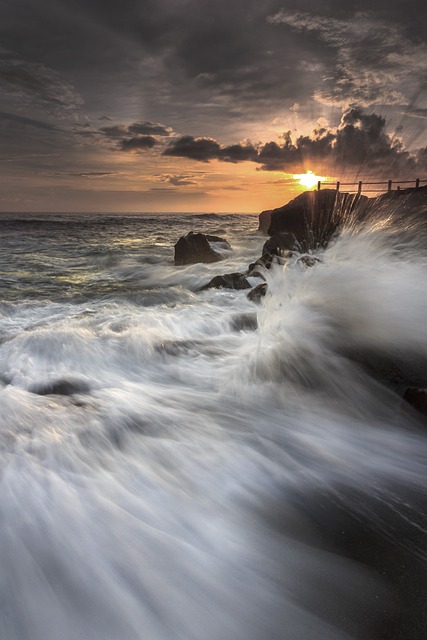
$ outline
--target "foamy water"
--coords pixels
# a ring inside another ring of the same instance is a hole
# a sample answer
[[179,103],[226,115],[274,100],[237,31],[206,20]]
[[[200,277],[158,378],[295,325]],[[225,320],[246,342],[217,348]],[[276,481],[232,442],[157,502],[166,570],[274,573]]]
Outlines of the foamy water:
[[[422,421],[361,364],[368,353],[421,371],[427,358],[427,257],[410,237],[382,227],[346,230],[328,249],[317,253],[321,261],[309,269],[295,258],[265,274],[270,288],[260,307],[247,300],[245,291],[216,290],[196,291],[214,275],[243,269],[259,255],[264,239],[255,233],[257,218],[251,217],[60,217],[1,221],[3,302],[0,307],[0,415],[1,477],[0,500],[0,639],[5,640],[323,640],[421,640],[427,631],[424,616],[426,532],[425,510],[427,439]],[[235,250],[230,259],[213,265],[173,266],[173,242],[190,229],[225,235]],[[239,330],[241,314],[257,314],[257,330]]]

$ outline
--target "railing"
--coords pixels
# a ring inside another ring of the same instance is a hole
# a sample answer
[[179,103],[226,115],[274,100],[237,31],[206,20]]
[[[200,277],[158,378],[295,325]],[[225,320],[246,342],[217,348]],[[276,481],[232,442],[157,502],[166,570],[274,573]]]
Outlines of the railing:
[[[420,188],[420,184],[427,183],[427,179],[421,179],[417,178],[414,180],[408,180],[398,181],[394,180],[371,182],[365,182],[361,181],[355,182],[328,182],[318,181],[317,186],[317,190],[321,190],[321,185],[327,186],[335,185],[335,190],[339,191],[341,187],[345,187],[357,185],[357,188],[348,190],[352,192],[356,192],[360,195],[362,192],[367,193],[378,193],[384,191],[392,191],[395,184],[396,186],[396,190],[400,190],[402,184],[412,184],[416,190]],[[379,189],[365,189],[364,185],[368,186],[379,185],[387,185],[387,189],[377,188]]]

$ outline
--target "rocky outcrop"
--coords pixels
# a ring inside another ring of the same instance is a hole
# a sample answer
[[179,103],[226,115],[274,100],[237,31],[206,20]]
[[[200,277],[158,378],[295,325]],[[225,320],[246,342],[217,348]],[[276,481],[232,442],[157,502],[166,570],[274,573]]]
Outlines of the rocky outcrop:
[[44,381],[32,384],[28,390],[32,393],[40,395],[58,395],[71,396],[77,394],[87,394],[91,391],[89,383],[86,380],[77,378],[59,378],[61,379]]
[[199,233],[189,232],[186,236],[182,236],[174,246],[175,252],[174,257],[175,265],[179,266],[198,263],[211,263],[219,261],[225,258],[230,251],[231,253],[231,247],[226,240],[218,236],[210,235]]
[[293,236],[300,248],[305,251],[326,245],[339,226],[368,198],[355,194],[344,193],[329,189],[324,190],[304,192],[282,207],[273,210],[271,214],[271,221],[268,233],[271,237],[284,233]]
[[230,273],[232,274],[227,274],[215,276],[211,281],[199,289],[201,291],[211,288],[225,288],[238,290],[251,288],[251,285],[248,281],[243,273]]
[[267,283],[263,283],[258,285],[254,288],[247,294],[247,298],[251,301],[256,303],[260,303],[261,299],[261,298],[265,296],[267,291]]
[[424,227],[427,226],[427,186],[424,187],[392,190],[374,198],[367,198],[356,208],[357,220],[361,221],[368,219],[386,217],[390,220],[398,224],[404,222],[406,227],[408,222],[416,221],[417,225],[421,223]]
[[263,245],[262,254],[263,255],[290,257],[293,251],[296,247],[298,243],[294,235],[286,232],[276,234],[268,239]]
[[264,210],[266,211],[262,211],[259,215],[259,224],[258,231],[264,234],[264,235],[268,235],[268,231],[270,226],[271,220],[271,215],[273,210]]
[[421,221],[427,225],[427,186],[416,188],[393,190],[373,198],[368,198],[363,195],[339,192],[333,189],[326,189],[304,192],[282,207],[272,210],[270,214],[271,218],[268,234],[272,237],[284,233],[293,235],[301,250],[305,251],[326,246],[339,227],[349,221],[361,222],[384,216],[398,223],[403,221],[414,220]]

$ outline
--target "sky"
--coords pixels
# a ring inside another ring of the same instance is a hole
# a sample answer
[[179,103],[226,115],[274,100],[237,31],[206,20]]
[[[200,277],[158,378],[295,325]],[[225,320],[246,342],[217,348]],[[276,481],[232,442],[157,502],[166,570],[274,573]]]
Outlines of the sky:
[[255,212],[282,205],[303,190],[292,177],[309,170],[332,181],[427,179],[427,9],[424,0],[363,0],[352,2],[339,0],[157,0],[0,0],[0,211],[231,212]]

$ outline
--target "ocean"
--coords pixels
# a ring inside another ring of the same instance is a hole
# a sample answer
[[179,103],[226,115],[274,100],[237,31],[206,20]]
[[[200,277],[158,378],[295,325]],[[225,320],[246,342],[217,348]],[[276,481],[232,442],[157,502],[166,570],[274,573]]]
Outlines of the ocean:
[[[388,385],[365,364],[380,361],[423,372],[427,357],[427,251],[416,229],[401,229],[383,219],[360,228],[350,223],[328,247],[314,252],[319,261],[309,268],[295,256],[265,273],[269,290],[259,306],[247,299],[247,290],[199,289],[215,275],[245,270],[260,254],[265,238],[257,232],[258,216],[239,214],[1,214],[0,228],[0,640],[423,640],[427,635],[426,604],[427,584],[427,433],[425,419],[402,401],[401,381]],[[174,267],[173,244],[190,230],[220,235],[229,241],[234,252],[222,262]],[[250,277],[253,287],[263,281]]]

